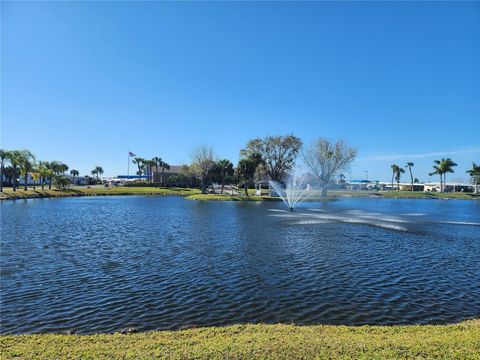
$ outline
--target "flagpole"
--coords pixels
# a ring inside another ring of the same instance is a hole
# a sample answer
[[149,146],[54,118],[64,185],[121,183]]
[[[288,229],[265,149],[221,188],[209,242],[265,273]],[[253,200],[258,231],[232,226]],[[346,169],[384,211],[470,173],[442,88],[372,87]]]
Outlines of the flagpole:
[[129,177],[129,170],[130,156],[130,152],[128,152],[127,155],[127,180]]

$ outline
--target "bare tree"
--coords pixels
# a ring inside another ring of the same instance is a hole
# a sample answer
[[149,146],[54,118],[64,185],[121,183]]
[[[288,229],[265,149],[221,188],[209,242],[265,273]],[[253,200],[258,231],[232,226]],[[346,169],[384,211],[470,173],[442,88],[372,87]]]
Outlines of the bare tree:
[[354,160],[357,154],[357,150],[351,147],[342,140],[338,140],[335,144],[324,138],[318,138],[308,146],[306,150],[303,153],[303,158],[306,165],[312,173],[312,174],[318,178],[322,186],[322,196],[327,197],[327,187],[338,173],[347,169]]
[[294,166],[297,157],[303,144],[299,137],[292,135],[288,135],[284,136],[269,136],[263,139],[257,138],[249,141],[247,145],[246,149],[241,150],[241,156],[244,158],[250,157],[255,154],[259,154],[261,157],[271,180],[277,181],[281,181]]
[[213,149],[210,147],[205,145],[201,145],[192,150],[190,155],[191,161],[190,171],[200,180],[202,193],[206,193],[207,184],[207,180],[210,172],[215,164],[215,157]]

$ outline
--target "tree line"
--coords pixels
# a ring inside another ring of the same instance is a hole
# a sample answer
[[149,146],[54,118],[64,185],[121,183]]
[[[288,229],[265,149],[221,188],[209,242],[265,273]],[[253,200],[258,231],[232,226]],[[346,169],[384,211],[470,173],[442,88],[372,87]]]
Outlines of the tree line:
[[155,167],[160,170],[160,183],[163,187],[164,183],[163,176],[165,170],[169,170],[171,166],[160,157],[154,157],[150,160],[147,160],[141,157],[135,157],[132,161],[137,167],[138,169],[136,173],[139,176],[145,175],[150,183],[154,182],[153,181],[153,168]]
[[[13,191],[17,191],[19,186],[18,179],[23,176],[23,182],[24,190],[28,190],[28,175],[32,177],[34,191],[38,185],[43,189],[47,186],[51,190],[52,184],[59,188],[65,189],[71,182],[75,183],[75,179],[79,176],[79,171],[75,169],[69,170],[72,177],[72,181],[65,175],[70,167],[61,161],[41,161],[37,160],[33,153],[28,150],[6,150],[0,149],[0,191],[3,191],[5,177],[6,183],[12,186]],[[102,166],[96,166],[91,172],[93,178],[89,178],[91,183],[100,182],[99,176],[104,172]]]
[[[429,173],[429,176],[440,175],[440,192],[444,192],[446,184],[446,173],[455,173],[453,168],[459,165],[449,158],[443,158],[440,160],[434,160],[433,171]],[[474,185],[474,191],[476,195],[478,192],[478,185],[480,182],[480,165],[473,161],[471,168],[465,172],[471,177],[472,182]],[[401,174],[406,172],[404,168],[396,164],[392,164],[391,167],[392,172],[391,185],[392,191],[393,189],[394,178],[397,184],[397,190],[400,191],[400,185]],[[414,183],[419,183],[418,179],[413,177],[412,169],[414,166],[414,162],[408,162],[405,166],[409,171],[411,183],[411,191],[414,192]]]
[[292,134],[283,136],[270,136],[250,140],[240,152],[240,159],[236,166],[228,159],[218,158],[212,147],[204,145],[199,146],[193,149],[190,154],[190,164],[182,166],[181,171],[177,174],[169,176],[163,179],[163,172],[171,167],[160,158],[155,158],[148,160],[141,158],[135,158],[132,162],[138,166],[137,175],[146,175],[148,183],[153,183],[151,168],[160,169],[160,184],[165,186],[200,187],[202,193],[206,193],[211,185],[211,192],[215,192],[214,183],[218,183],[220,187],[220,193],[223,193],[225,186],[233,184],[243,188],[247,197],[249,188],[257,182],[268,182],[269,180],[281,182],[294,170],[298,158],[302,157],[313,176],[322,186],[324,195],[327,196],[327,187],[339,172],[348,168],[355,158],[357,151],[342,140],[331,142],[324,138],[317,139],[304,149],[302,140]]
[[284,182],[285,178],[292,173],[300,156],[311,174],[321,185],[323,197],[327,195],[327,187],[340,172],[348,168],[355,158],[358,151],[342,140],[334,142],[320,137],[304,148],[302,140],[292,134],[283,136],[268,136],[264,138],[257,138],[250,140],[240,152],[240,159],[236,167],[227,159],[217,160],[213,148],[206,146],[199,146],[190,153],[191,162],[189,166],[184,167],[184,171],[199,181],[202,193],[206,193],[208,185],[215,181],[220,183],[222,193],[225,183],[235,182],[244,188],[245,193],[248,197],[248,188],[256,182],[270,181]]
[[[190,165],[183,165],[180,172],[172,176],[164,177],[164,171],[170,169],[170,165],[160,157],[154,157],[150,160],[139,157],[134,157],[133,162],[137,167],[137,175],[145,175],[150,183],[154,182],[153,176],[154,169],[160,174],[159,183],[163,186],[200,187],[202,193],[206,193],[210,185],[214,193],[213,182],[221,185],[220,192],[223,193],[225,186],[233,184],[243,187],[246,195],[248,195],[248,188],[259,182],[276,181],[282,183],[294,170],[299,158],[302,159],[311,177],[322,189],[322,195],[327,197],[327,189],[337,176],[344,182],[344,177],[341,172],[347,170],[356,158],[357,150],[342,140],[332,141],[325,138],[318,138],[306,146],[300,138],[291,134],[282,136],[269,136],[250,140],[240,152],[240,159],[236,166],[228,159],[219,159],[211,147],[204,145],[194,148],[190,154]],[[70,168],[60,161],[37,161],[34,155],[27,150],[0,151],[1,191],[3,191],[3,176],[14,190],[18,190],[18,177],[24,177],[24,187],[26,191],[28,175],[33,178],[33,186],[52,187],[52,183],[59,188],[65,188],[71,182],[65,174]],[[440,175],[440,191],[444,191],[447,173],[454,173],[453,168],[458,165],[449,158],[434,161],[434,171],[428,175]],[[392,176],[392,190],[395,178],[398,190],[401,176],[408,168],[412,192],[416,183],[420,182],[413,175],[414,162],[409,162],[404,166],[391,164]],[[477,194],[480,180],[480,166],[474,162],[467,172],[471,177]],[[99,184],[104,169],[100,166],[95,166],[91,173],[90,182]],[[70,172],[73,184],[80,173],[73,168]]]

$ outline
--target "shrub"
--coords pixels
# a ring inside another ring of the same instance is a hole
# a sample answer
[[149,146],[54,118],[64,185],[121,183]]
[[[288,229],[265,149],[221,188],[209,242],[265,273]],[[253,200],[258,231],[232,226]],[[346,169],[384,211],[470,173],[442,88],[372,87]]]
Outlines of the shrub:
[[56,188],[64,190],[64,189],[68,188],[71,182],[70,181],[66,176],[62,175],[58,175],[54,177],[53,182]]

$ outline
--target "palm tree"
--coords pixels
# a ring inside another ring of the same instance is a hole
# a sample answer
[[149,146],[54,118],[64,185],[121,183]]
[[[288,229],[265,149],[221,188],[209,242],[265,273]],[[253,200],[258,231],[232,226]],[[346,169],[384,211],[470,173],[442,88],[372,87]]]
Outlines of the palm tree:
[[11,153],[10,152],[6,150],[0,149],[0,192],[3,192],[3,180],[5,167],[5,163],[9,158]]
[[144,162],[147,168],[148,182],[153,182],[153,167],[157,164],[155,160],[151,159],[153,160],[145,160]]
[[443,182],[445,187],[447,185],[446,180],[446,174],[449,173],[454,173],[453,167],[457,166],[458,165],[449,158],[448,158],[445,160],[442,159],[442,161],[441,165],[443,169],[443,174],[444,178]]
[[[48,162],[49,161],[44,161],[41,166],[45,168],[41,170],[44,175],[44,179],[48,178],[48,184],[50,190],[52,187],[52,182],[53,178],[57,173],[59,171],[60,163],[56,161]],[[43,190],[43,185],[42,188]]]
[[391,188],[393,192],[393,186],[394,178],[398,170],[399,166],[395,164],[392,164],[391,167],[392,173],[391,184]]
[[41,176],[37,166],[35,166],[31,171],[30,175],[31,175],[33,182],[33,190],[37,189],[36,188],[36,183],[37,181]]
[[92,177],[98,177],[98,173],[95,167],[91,172]]
[[435,165],[433,166],[434,170],[433,172],[429,174],[430,176],[435,175],[439,175],[440,177],[440,192],[443,192],[446,185],[446,173],[452,173],[454,172],[453,167],[457,166],[456,162],[455,164],[450,158],[445,159],[443,158],[440,160],[436,160],[434,161]]
[[104,172],[103,168],[100,166],[96,166],[94,170],[95,170],[95,172],[97,175],[97,180],[99,180],[99,175],[102,175]]
[[144,174],[146,166],[144,163],[140,163],[139,166],[137,163],[138,169],[138,171],[136,173],[137,175],[142,176],[142,174]]
[[35,162],[35,158],[33,154],[28,150],[23,150],[19,151],[19,159],[21,171],[23,173],[24,179],[24,191],[28,190],[28,175],[33,169]]
[[164,180],[163,182],[163,177],[164,171],[170,169],[170,165],[162,160],[162,158],[158,157],[154,157],[153,159],[156,163],[157,168],[159,168],[161,169],[160,182],[163,187]]
[[144,168],[145,167],[141,165],[144,165],[145,160],[143,158],[139,157],[135,157],[132,161],[132,163],[136,164],[138,168],[137,175],[141,176],[143,172]]
[[408,162],[406,166],[409,170],[410,175],[411,179],[411,190],[413,193],[414,189],[414,180],[412,172],[412,168],[414,165],[414,163],[412,162]]
[[10,154],[9,160],[11,165],[12,171],[12,183],[13,191],[17,191],[17,179],[20,174],[23,154],[22,153],[22,152],[18,150],[13,150]]
[[51,170],[49,168],[49,163],[46,161],[39,161],[37,166],[37,170],[40,176],[40,184],[43,191],[46,179],[49,175]]
[[219,161],[218,161],[216,165],[217,169],[217,173],[220,179],[221,183],[221,194],[223,194],[224,187],[227,177],[232,176],[233,176],[234,172],[234,167],[232,163],[228,159],[224,159]]
[[401,174],[406,172],[405,171],[402,167],[397,166],[395,175],[395,179],[397,183],[397,191],[400,191],[399,183],[400,183]]
[[74,169],[73,168],[70,172],[70,174],[71,174],[73,178],[72,179],[72,183],[75,184],[75,177],[79,175],[79,171]]
[[69,169],[68,165],[65,164],[59,161],[52,161],[49,166],[52,171],[56,174],[54,175],[59,175],[65,173]]
[[434,171],[430,173],[429,172],[429,176],[438,175],[440,176],[440,192],[443,192],[443,173],[441,167],[439,166],[441,162],[438,160],[434,160],[435,165],[433,165]]
[[5,166],[4,171],[4,175],[6,179],[6,182],[10,184],[13,184],[13,182],[12,180],[14,171],[12,166],[10,164],[9,166]]
[[469,170],[465,171],[470,175],[474,184],[474,193],[477,194],[478,194],[478,184],[480,180],[480,165],[477,164],[474,162],[473,161],[472,166]]

